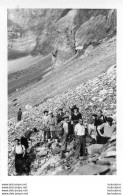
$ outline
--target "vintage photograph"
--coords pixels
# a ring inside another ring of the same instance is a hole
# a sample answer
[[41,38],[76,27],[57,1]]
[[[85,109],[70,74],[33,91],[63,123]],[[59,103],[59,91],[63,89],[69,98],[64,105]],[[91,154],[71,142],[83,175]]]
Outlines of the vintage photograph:
[[66,175],[117,175],[116,158],[116,139],[117,141],[116,130],[117,121],[116,112],[116,74],[117,70],[116,63],[117,18],[117,9],[43,9],[39,8],[35,9],[17,8],[19,9],[7,9],[7,31],[8,53],[8,150],[8,176],[19,176]]

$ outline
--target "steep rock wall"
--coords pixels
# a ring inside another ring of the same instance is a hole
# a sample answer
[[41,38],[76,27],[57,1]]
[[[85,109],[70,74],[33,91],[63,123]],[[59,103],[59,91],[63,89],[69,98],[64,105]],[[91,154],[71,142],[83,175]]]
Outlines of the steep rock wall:
[[81,47],[85,49],[90,45],[97,44],[103,39],[110,35],[110,36],[116,34],[116,10],[102,9],[104,10],[94,9],[35,9],[18,9],[14,10],[8,10],[8,58],[15,58],[21,55],[17,53],[22,53],[26,55],[30,54],[35,55],[40,54],[44,56],[48,55],[48,54],[52,53],[54,57],[54,62],[55,66],[61,65],[66,61],[72,57],[76,52],[78,47]]

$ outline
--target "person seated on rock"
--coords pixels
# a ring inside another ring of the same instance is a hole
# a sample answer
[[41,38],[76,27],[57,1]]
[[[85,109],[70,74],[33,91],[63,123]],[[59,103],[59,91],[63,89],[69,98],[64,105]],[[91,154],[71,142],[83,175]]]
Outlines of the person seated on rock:
[[86,156],[86,147],[85,132],[85,128],[83,123],[83,119],[81,118],[79,118],[79,123],[75,125],[75,131],[74,129],[76,138],[75,143],[76,141],[75,154],[75,155],[77,159],[80,155],[80,157],[82,156]]
[[69,117],[68,115],[64,115],[63,118],[64,119],[63,126],[64,133],[62,139],[63,137],[62,141],[61,150],[61,158],[64,158],[64,153],[66,152],[68,139],[68,135],[69,131],[68,127]]
[[17,113],[17,122],[21,121],[22,117],[22,111],[20,107],[19,110]]
[[[98,132],[101,137],[100,144],[104,144],[107,143],[107,142],[111,137],[113,133],[116,129],[116,125],[114,124],[113,123],[113,119],[110,117],[108,117],[106,123],[104,123],[101,125],[97,127]],[[103,133],[101,133],[101,131],[103,128]]]
[[20,140],[21,139],[17,138],[15,139],[16,143],[13,149],[13,150],[15,157],[15,168],[16,174],[21,175],[22,175],[22,174],[24,171],[24,163],[25,149],[24,145],[22,145]]
[[28,144],[28,140],[29,141],[32,134],[33,132],[34,134],[34,129],[31,129],[27,128],[27,129],[23,134],[21,138],[21,144],[24,145],[25,149],[27,150],[29,146]]
[[43,126],[43,140],[45,143],[46,139],[49,143],[50,139],[51,136],[50,135],[49,120],[49,117],[47,109],[46,111],[45,109],[44,114],[42,118]]
[[82,118],[82,117],[81,113],[80,113],[78,108],[74,108],[73,113],[71,116],[71,124],[73,125],[73,129],[74,129],[76,124],[78,123],[80,118]]
[[61,108],[58,110],[57,119],[57,123],[59,123],[64,120],[63,119],[64,114]]
[[56,139],[56,132],[55,134],[57,122],[56,117],[54,117],[53,112],[50,112],[49,119],[48,124],[49,122],[49,126],[51,137],[51,139],[54,139],[52,140]]

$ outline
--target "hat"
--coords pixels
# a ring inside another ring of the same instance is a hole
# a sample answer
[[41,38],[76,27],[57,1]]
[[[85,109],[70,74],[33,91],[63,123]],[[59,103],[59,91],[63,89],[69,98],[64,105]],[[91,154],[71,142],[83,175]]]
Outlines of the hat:
[[68,115],[64,115],[63,118],[63,119],[68,118],[70,117]]
[[110,117],[108,117],[107,120],[107,122],[113,122],[113,119]]
[[43,114],[44,112],[44,114],[49,112],[47,111],[49,110],[44,110]]
[[14,141],[18,140],[19,142],[20,140],[20,138],[18,137],[16,137]]
[[97,117],[97,114],[92,114],[92,116]]

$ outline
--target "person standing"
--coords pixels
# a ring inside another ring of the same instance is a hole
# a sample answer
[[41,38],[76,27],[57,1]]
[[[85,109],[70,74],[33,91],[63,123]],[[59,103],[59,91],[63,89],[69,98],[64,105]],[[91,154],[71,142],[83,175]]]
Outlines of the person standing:
[[49,126],[51,137],[51,139],[56,139],[55,128],[56,130],[57,120],[55,116],[54,118],[53,112],[50,112],[49,121],[48,120]]
[[68,115],[64,115],[63,119],[64,117],[63,128],[64,132],[63,137],[61,149],[61,158],[64,158],[64,154],[66,151],[67,147],[68,135],[69,131],[68,127],[69,117]]
[[24,145],[22,145],[20,139],[18,138],[15,139],[16,143],[15,146],[13,150],[13,151],[15,155],[15,170],[18,175],[22,175],[22,174],[24,171],[24,163],[25,149]]
[[59,124],[62,120],[63,121],[64,112],[63,114],[61,107],[58,111],[57,117],[57,121]]
[[17,113],[17,120],[18,122],[21,121],[22,117],[22,111],[20,107],[19,110]]
[[79,122],[79,123],[75,125],[75,130],[76,142],[76,146],[75,155],[78,159],[79,155],[81,158],[81,156],[85,156],[86,154],[86,148],[85,133],[85,128],[83,124],[83,121],[80,117]]
[[104,124],[102,123],[106,123],[107,119],[108,118],[104,115],[102,110],[99,110],[98,121],[98,126]]
[[49,117],[48,112],[46,109],[44,112],[43,118],[42,116],[43,122],[43,141],[44,141],[48,140],[49,142],[50,138],[50,134],[49,123]]
[[73,126],[74,131],[75,130],[75,126],[79,121],[80,118],[82,118],[82,116],[80,112],[79,113],[78,108],[75,107],[71,116],[71,123]]

